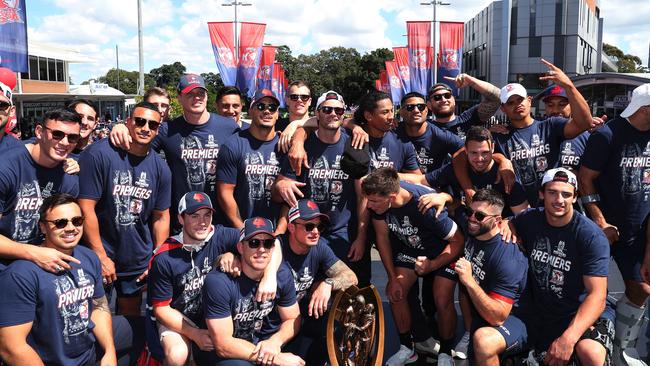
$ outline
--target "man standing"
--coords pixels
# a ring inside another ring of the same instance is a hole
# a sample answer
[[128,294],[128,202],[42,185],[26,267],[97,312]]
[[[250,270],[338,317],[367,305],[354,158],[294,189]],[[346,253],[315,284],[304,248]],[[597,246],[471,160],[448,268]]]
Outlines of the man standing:
[[644,84],[633,90],[631,102],[619,117],[610,121],[591,135],[582,158],[582,164],[579,172],[583,205],[592,219],[605,234],[611,246],[612,254],[624,279],[626,288],[625,295],[616,303],[616,334],[614,360],[621,365],[645,365],[639,358],[635,345],[643,319],[646,301],[650,292],[650,284],[643,282],[640,273],[640,269],[644,256],[647,220],[650,209],[650,158],[650,84]]
[[539,195],[543,202],[543,207],[528,210],[516,216],[511,222],[511,226],[521,240],[529,263],[529,284],[533,307],[522,307],[523,317],[528,329],[535,332],[531,355],[540,363],[553,365],[569,363],[574,358],[582,364],[602,365],[612,356],[612,344],[614,333],[613,312],[606,304],[609,261],[609,244],[606,237],[596,225],[583,215],[574,211],[573,204],[576,200],[578,189],[577,177],[566,168],[555,168],[547,171],[543,176]]
[[239,127],[243,129],[248,127],[248,124],[241,122],[241,114],[243,106],[241,95],[241,91],[235,86],[224,86],[218,90],[215,101],[216,113],[222,116],[233,118]]
[[277,131],[286,131],[288,132],[283,134],[283,138],[287,140],[285,148],[287,152],[291,138],[297,127],[302,126],[309,117],[309,109],[312,100],[309,86],[303,80],[298,80],[290,83],[288,87],[285,102],[289,114],[287,118],[280,118],[278,121]]
[[159,87],[152,87],[146,91],[144,95],[143,100],[152,104],[156,105],[161,115],[161,122],[168,122],[168,117],[170,106],[170,100],[168,92],[164,89]]
[[[271,259],[271,253],[276,241],[272,224],[268,219],[254,217],[245,220],[241,233],[237,249],[241,257],[241,276],[233,278],[222,272],[212,271],[206,277],[203,292],[203,302],[208,330],[216,350],[217,360],[196,360],[200,364],[225,365],[261,364],[294,365],[306,365],[301,358],[291,353],[281,351],[281,347],[296,335],[300,326],[300,313],[296,298],[294,283],[289,269],[285,266],[281,266],[277,274],[278,292],[275,299],[259,302],[255,301],[255,291]],[[276,310],[281,323],[269,322],[270,314]]]
[[523,322],[510,313],[525,288],[528,266],[527,259],[517,246],[504,242],[499,232],[499,225],[504,204],[503,198],[497,192],[490,189],[478,189],[471,203],[466,209],[468,239],[465,244],[465,256],[456,262],[454,268],[463,289],[461,296],[468,297],[472,305],[472,326],[470,332],[472,336],[469,359],[474,361],[476,365],[500,365],[500,357],[517,354],[523,350],[527,336],[526,328]]
[[160,114],[156,106],[147,102],[136,104],[126,124],[132,140],[128,151],[121,150],[105,139],[93,144],[81,155],[80,162],[81,167],[80,180],[84,182],[79,193],[79,202],[86,218],[84,237],[89,247],[96,252],[102,262],[102,274],[109,292],[114,286],[117,292],[117,313],[125,315],[139,315],[142,297],[141,290],[146,282],[147,268],[153,249],[161,244],[169,235],[169,216],[171,179],[169,169],[158,155],[151,152],[151,143],[157,135],[160,124]]
[[[271,188],[280,169],[280,161],[281,155],[276,154],[276,147],[279,137],[274,128],[278,117],[279,101],[273,92],[267,89],[259,89],[255,93],[248,112],[252,119],[250,128],[241,131],[231,137],[229,141],[222,146],[217,163],[217,187],[216,196],[229,225],[236,228],[241,228],[245,219],[255,216],[266,217],[274,221],[279,215],[280,206],[271,201]],[[286,225],[285,221],[276,229],[284,232]]]
[[95,129],[97,122],[97,117],[98,113],[96,107],[92,101],[84,99],[76,99],[66,107],[69,109],[76,112],[81,118],[81,128],[80,132],[81,138],[73,151],[74,154],[79,154],[88,146],[93,142],[91,134],[92,135]]

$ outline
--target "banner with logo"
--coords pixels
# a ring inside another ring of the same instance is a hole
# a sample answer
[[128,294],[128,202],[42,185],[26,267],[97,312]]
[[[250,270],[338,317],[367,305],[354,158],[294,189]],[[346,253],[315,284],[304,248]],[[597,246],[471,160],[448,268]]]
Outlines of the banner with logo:
[[250,97],[254,95],[258,69],[259,68],[265,30],[267,24],[242,22],[240,31],[239,54],[239,65],[237,75],[237,86]]
[[438,58],[437,81],[447,83],[453,91],[454,96],[458,96],[459,92],[454,83],[445,79],[444,76],[455,77],[461,73],[462,61],[462,49],[464,34],[464,23],[460,22],[440,22],[440,45]]
[[227,86],[232,86],[236,85],[237,75],[237,61],[234,43],[234,37],[233,22],[208,22],[209,33],[217,66],[223,82]]
[[385,61],[386,72],[388,80],[390,92],[391,97],[395,105],[399,104],[404,94],[401,79],[399,75],[399,72],[396,61]]
[[396,62],[400,77],[404,94],[411,92],[411,83],[409,66],[408,57],[408,47],[393,47],[394,61]]
[[409,21],[407,24],[408,50],[410,76],[411,80],[411,91],[421,93],[425,95],[432,84],[432,75],[433,53],[431,37],[431,22],[425,21]]
[[375,82],[375,89],[378,91],[382,91],[381,79],[380,81],[380,79],[376,79]]
[[257,77],[257,89],[267,89],[272,90],[272,75],[274,67],[276,47],[272,46],[263,46],[261,55],[261,59]]
[[284,71],[281,63],[275,62],[273,65],[271,89],[273,91],[280,101],[280,107],[283,108],[285,107],[284,94]]
[[26,4],[24,0],[0,0],[0,66],[8,68],[15,72],[28,72],[28,54]]
[[280,103],[281,107],[285,108],[285,100],[286,94],[288,87],[288,80],[286,77],[284,68],[281,65],[280,69],[279,88],[280,89],[278,94],[277,92],[277,96],[280,100]]
[[381,91],[390,95],[390,86],[387,73],[386,70],[380,70]]

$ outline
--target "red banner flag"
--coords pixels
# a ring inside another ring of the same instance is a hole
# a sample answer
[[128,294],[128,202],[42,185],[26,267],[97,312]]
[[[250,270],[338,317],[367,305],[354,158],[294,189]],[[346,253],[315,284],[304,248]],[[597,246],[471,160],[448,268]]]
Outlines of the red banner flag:
[[224,85],[236,85],[237,73],[237,62],[236,53],[234,49],[233,22],[209,22],[208,25],[211,42],[217,65],[220,74]]
[[388,80],[389,86],[389,94],[393,100],[393,104],[399,104],[404,94],[403,92],[402,83],[400,78],[398,69],[396,61],[385,61],[386,72]]
[[431,22],[426,21],[414,22],[408,21],[407,28],[410,73],[411,85],[411,91],[419,92],[423,94],[427,93],[428,89],[432,84],[433,49],[431,39]]
[[276,47],[272,46],[263,46],[261,60],[257,78],[257,89],[267,89],[271,90],[272,79],[272,75],[275,61]]
[[464,34],[464,23],[460,22],[440,22],[440,45],[438,59],[437,81],[448,84],[451,87],[455,95],[458,96],[458,91],[453,82],[448,81],[443,77],[455,77],[460,74],[462,65],[462,50]]
[[381,80],[377,79],[376,81],[375,79],[375,89],[378,91],[382,91],[382,89]]
[[411,91],[411,86],[410,73],[408,61],[408,47],[393,47],[394,58],[395,62],[396,62],[402,84],[403,92],[407,93]]
[[281,63],[275,62],[273,65],[272,80],[271,89],[279,99],[281,107],[285,107],[284,96],[283,98],[284,80],[283,82],[284,75],[284,71],[282,67]]
[[256,79],[260,61],[266,24],[256,23],[242,22],[240,35],[239,52],[239,64],[237,78],[237,85],[242,91],[246,92],[250,98],[254,93],[256,88]]
[[380,70],[380,73],[381,89],[379,89],[385,93],[390,94],[390,85],[388,80],[388,76],[386,70]]

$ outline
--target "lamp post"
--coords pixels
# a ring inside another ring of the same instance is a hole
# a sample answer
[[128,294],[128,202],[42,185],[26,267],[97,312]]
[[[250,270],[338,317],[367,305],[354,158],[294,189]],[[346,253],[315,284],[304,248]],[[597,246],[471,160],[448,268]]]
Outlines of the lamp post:
[[432,73],[433,71],[433,84],[437,84],[437,57],[438,51],[437,49],[438,45],[436,41],[436,11],[437,5],[445,6],[451,4],[449,3],[443,2],[439,0],[433,0],[428,2],[421,2],[420,5],[427,6],[432,6],[433,8],[432,32],[433,54],[434,63]]
[[235,18],[234,23],[234,39],[235,43],[236,55],[237,60],[239,56],[239,42],[237,26],[238,22],[238,14],[237,10],[238,6],[250,6],[253,4],[242,1],[233,0],[229,3],[224,3],[220,5],[225,6],[233,6],[235,15],[234,18]]
[[143,96],[145,87],[144,82],[144,67],[143,44],[142,17],[142,7],[141,0],[138,0],[137,4],[138,20],[138,40],[139,50],[138,54],[139,66],[139,79],[137,91],[137,95]]

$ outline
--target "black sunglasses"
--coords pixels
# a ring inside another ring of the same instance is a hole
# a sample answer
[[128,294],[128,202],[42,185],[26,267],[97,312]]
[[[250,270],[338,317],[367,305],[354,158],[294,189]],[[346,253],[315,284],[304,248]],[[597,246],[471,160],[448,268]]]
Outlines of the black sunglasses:
[[299,99],[303,102],[307,102],[311,97],[310,95],[300,94],[292,94],[288,97],[293,101],[298,101]]
[[452,94],[450,93],[445,93],[441,94],[437,94],[432,96],[432,100],[433,99],[436,101],[441,101],[443,98],[447,100],[452,98]]
[[485,219],[489,217],[496,217],[500,215],[489,215],[484,213],[480,211],[475,211],[469,207],[465,207],[464,210],[466,215],[468,219],[473,215],[478,222],[482,222]]
[[144,118],[138,117],[134,117],[133,119],[136,126],[140,128],[144,127],[148,122],[149,129],[152,130],[157,130],[159,127],[161,123],[157,121],[153,120],[149,120]]
[[271,249],[274,247],[275,243],[275,239],[251,239],[249,240],[248,241],[248,246],[252,249],[256,249],[260,247],[261,244],[265,249]]
[[11,103],[4,102],[0,102],[0,111],[5,111],[9,109],[12,105]]
[[80,140],[81,137],[80,134],[66,134],[65,132],[58,130],[53,129],[43,125],[42,127],[46,129],[51,131],[53,139],[59,141],[57,140],[61,140],[67,136],[68,143],[75,144]]
[[333,110],[335,114],[340,116],[344,114],[345,111],[344,108],[340,107],[323,106],[318,108],[318,110],[319,110],[326,114],[331,114]]
[[408,104],[406,105],[405,106],[406,110],[410,112],[414,111],[417,108],[421,113],[427,107],[426,104]]
[[324,232],[327,228],[327,226],[323,223],[322,222],[317,224],[309,222],[310,223],[300,223],[296,222],[295,224],[304,226],[304,227],[307,232],[313,231],[316,227],[319,232],[320,233]]
[[70,219],[64,218],[53,220],[43,220],[43,221],[51,223],[53,223],[57,229],[64,229],[68,224],[70,221],[76,227],[80,227],[83,225],[84,221],[84,217],[82,216],[77,216]]
[[272,113],[276,112],[278,110],[279,106],[280,105],[274,104],[269,104],[261,103],[257,103],[255,106],[256,109],[260,111],[263,111],[267,109]]

